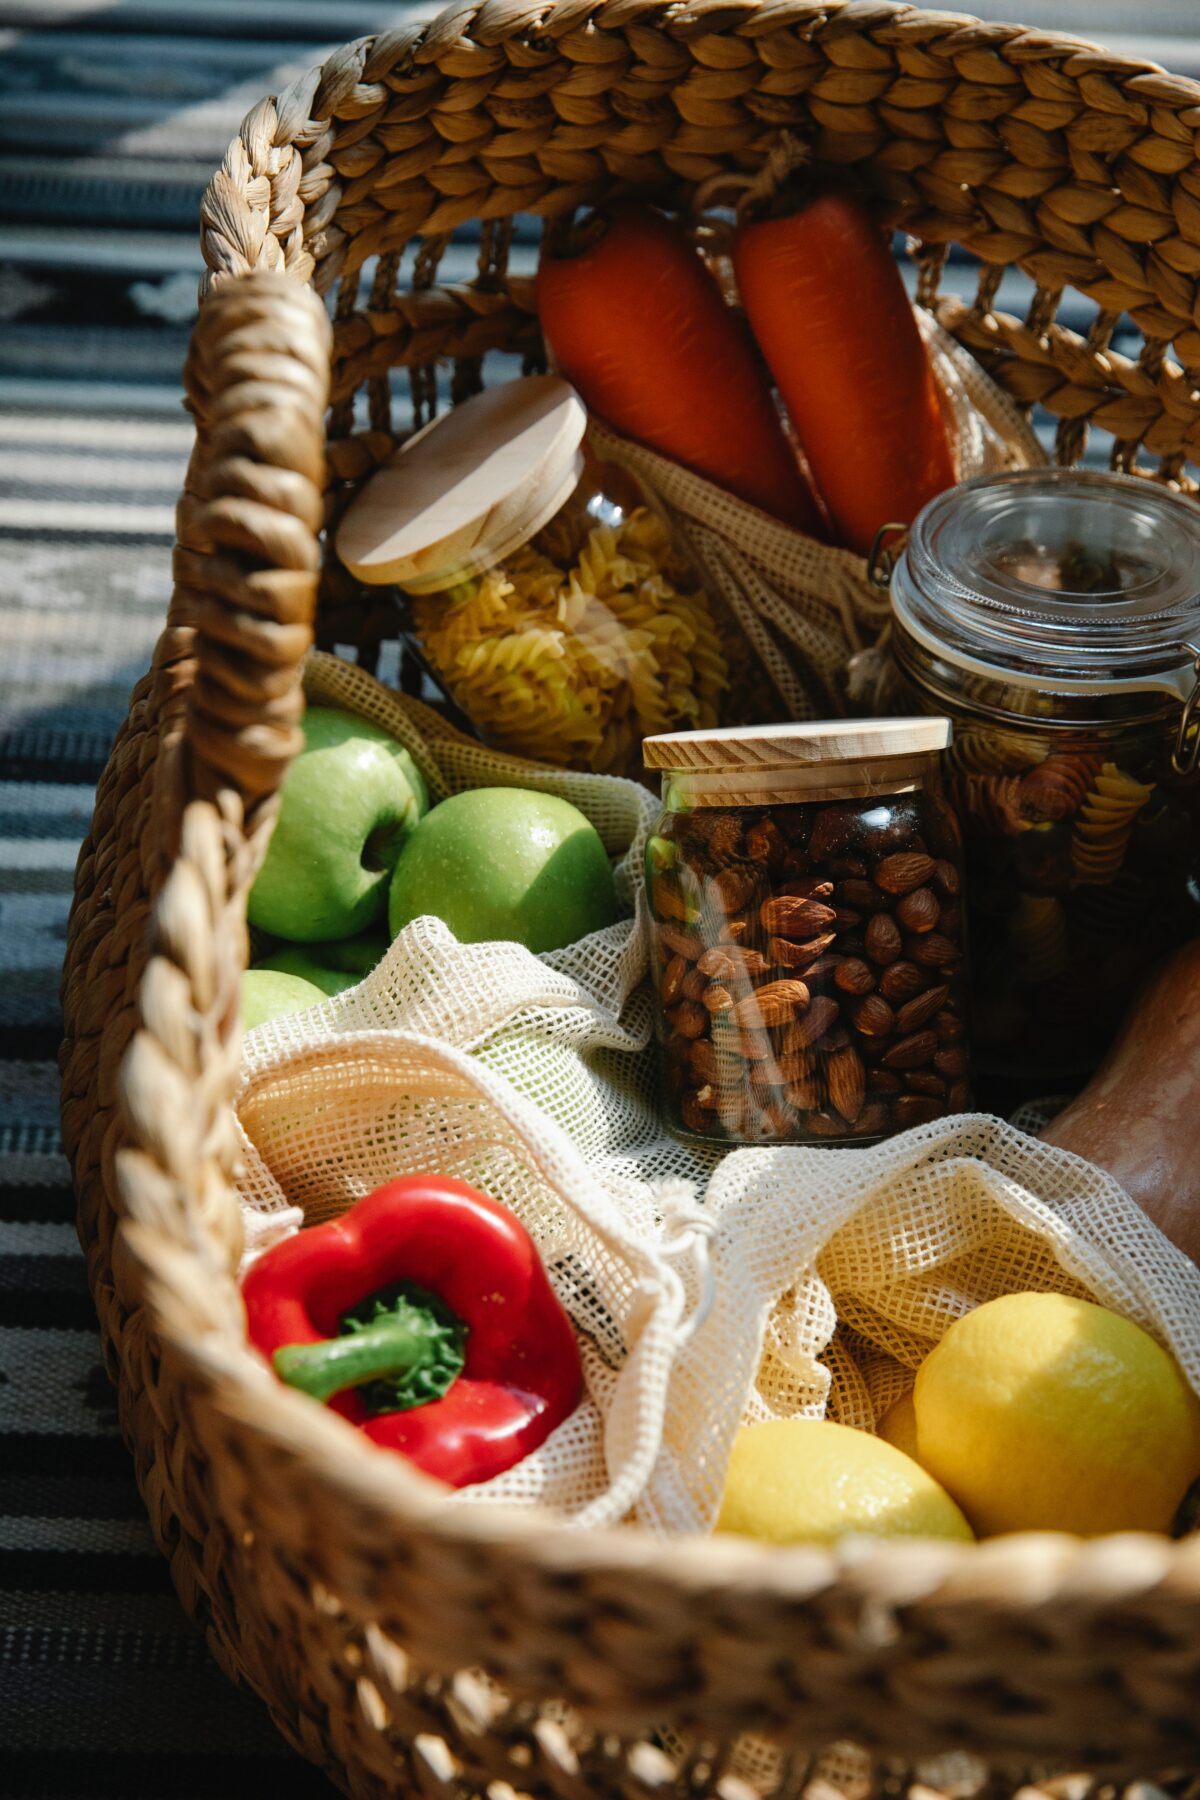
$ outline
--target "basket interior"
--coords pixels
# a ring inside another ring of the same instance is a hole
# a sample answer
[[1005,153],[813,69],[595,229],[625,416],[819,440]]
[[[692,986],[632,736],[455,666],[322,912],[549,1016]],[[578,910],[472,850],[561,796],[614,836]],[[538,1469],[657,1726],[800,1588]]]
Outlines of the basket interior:
[[[329,441],[332,525],[353,487],[413,429],[487,382],[545,365],[531,291],[543,222],[595,201],[636,195],[688,213],[702,184],[721,173],[756,170],[783,128],[807,143],[815,163],[852,175],[894,226],[910,289],[1033,417],[1056,462],[1109,466],[1196,490],[1200,364],[1195,277],[1200,267],[1200,180],[1193,157],[1198,85],[1059,36],[884,5],[860,19],[813,5],[776,27],[735,15],[676,30],[655,21],[623,30],[548,21],[495,43],[463,42],[434,68],[435,36],[414,31],[402,57],[377,40],[341,115],[335,98],[321,168],[332,179],[306,218],[314,281],[332,305],[336,333]],[[353,647],[369,667],[395,627],[391,605],[372,595],[368,615],[342,572],[330,565],[323,580],[321,643]]]

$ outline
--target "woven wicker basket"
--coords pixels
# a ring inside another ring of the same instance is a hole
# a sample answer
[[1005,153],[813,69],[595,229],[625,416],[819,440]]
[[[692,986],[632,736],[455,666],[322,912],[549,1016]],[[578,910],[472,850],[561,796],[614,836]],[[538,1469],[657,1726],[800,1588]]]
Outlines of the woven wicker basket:
[[[1117,462],[1180,479],[1199,447],[1200,86],[1058,36],[871,0],[544,0],[486,0],[351,46],[250,114],[203,201],[203,249],[212,274],[186,373],[198,438],[181,503],[170,617],[104,775],[79,869],[65,976],[64,1126],[104,1342],[141,1488],[179,1591],[225,1669],[261,1694],[287,1738],[352,1793],[622,1795],[738,1793],[723,1772],[727,1747],[746,1730],[782,1743],[780,1793],[802,1790],[812,1748],[846,1736],[903,1766],[950,1747],[987,1757],[996,1783],[1049,1764],[1137,1772],[1200,1767],[1200,1540],[1015,1538],[973,1547],[898,1544],[847,1554],[567,1532],[541,1517],[437,1507],[415,1474],[270,1377],[245,1348],[233,1272],[241,1230],[230,1180],[245,898],[298,733],[299,677],[320,579],[319,532],[392,445],[390,372],[408,368],[419,418],[434,401],[434,361],[452,363],[456,396],[475,387],[486,352],[539,353],[528,284],[505,273],[511,220],[634,189],[677,203],[718,170],[756,167],[782,126],[811,136],[819,159],[859,164],[915,237],[922,297],[1016,397],[1058,414],[1061,458],[1078,457],[1090,423],[1115,433]],[[326,572],[318,633],[371,659],[392,617],[367,610]],[[445,288],[434,277],[448,234],[472,219],[485,222],[478,280]],[[983,260],[976,302],[937,299],[951,241]],[[992,311],[1000,274],[1015,263],[1035,282],[1024,322]],[[1054,322],[1066,285],[1099,302],[1086,341]],[[1134,361],[1109,349],[1115,327],[1133,322],[1145,346]],[[332,334],[307,284],[335,298]],[[401,252],[417,242],[410,283],[397,286]],[[354,398],[365,390],[371,429],[354,429]],[[505,1690],[460,1673],[483,1667]]]

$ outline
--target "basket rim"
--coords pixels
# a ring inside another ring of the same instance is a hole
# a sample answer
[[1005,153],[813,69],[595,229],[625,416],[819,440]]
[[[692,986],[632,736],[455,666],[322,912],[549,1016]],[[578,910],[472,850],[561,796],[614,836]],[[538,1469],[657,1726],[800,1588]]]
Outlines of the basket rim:
[[[338,106],[401,61],[417,70],[458,46],[484,51],[515,36],[532,47],[554,48],[560,37],[597,28],[596,21],[615,0],[591,0],[586,10],[564,5],[565,24],[557,30],[554,15],[562,0],[547,0],[535,15],[540,30],[504,31],[502,21],[493,26],[485,1],[474,0],[465,9],[451,0],[429,19],[350,41],[249,110],[220,167],[208,182],[200,207],[202,254],[210,272],[202,283],[202,294],[214,278],[245,272],[251,266],[283,266],[324,294],[347,266],[339,240],[338,207],[329,205],[332,169],[321,186],[312,182],[301,213],[301,256],[281,240],[272,263],[263,254],[262,239],[277,228],[264,198],[255,211],[233,192],[229,172],[287,141],[290,126],[294,145],[310,145],[336,119]],[[1020,60],[1069,63],[1071,75],[1091,74],[1127,81],[1138,97],[1177,110],[1200,107],[1200,79],[1173,74],[1152,59],[1115,54],[1096,40],[1058,29],[983,21],[970,13],[922,7],[907,0],[789,0],[789,12],[800,29],[836,36],[862,23],[855,15],[867,9],[872,26],[917,24],[924,19],[946,26],[951,49],[996,51],[1000,47],[1019,46]],[[638,24],[684,43],[712,28],[701,6],[680,9],[677,0],[638,0]],[[568,202],[534,200],[519,209],[540,216],[587,197],[574,191]],[[230,232],[230,206],[239,201],[245,209],[243,228]],[[752,12],[763,0],[736,0],[733,10]],[[483,35],[473,38],[471,28],[481,13],[488,19]],[[245,246],[258,240],[256,263],[247,258]],[[352,124],[361,118],[361,108],[350,107],[346,116]],[[412,234],[419,237],[432,230],[428,220]],[[306,248],[310,235],[319,245],[315,256]],[[268,135],[266,127],[273,112],[276,126]]]

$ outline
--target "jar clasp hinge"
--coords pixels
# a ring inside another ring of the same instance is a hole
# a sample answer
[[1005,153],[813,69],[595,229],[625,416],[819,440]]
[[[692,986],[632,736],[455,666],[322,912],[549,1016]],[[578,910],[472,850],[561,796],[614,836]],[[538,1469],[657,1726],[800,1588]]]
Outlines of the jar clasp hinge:
[[1192,655],[1193,684],[1183,709],[1171,758],[1173,770],[1182,777],[1193,774],[1200,763],[1200,650],[1192,642],[1182,642],[1179,647]]
[[893,522],[881,525],[875,534],[867,560],[867,576],[872,585],[885,590],[890,586],[891,577],[897,558],[897,551],[890,541],[897,536],[906,537],[909,528],[906,524]]

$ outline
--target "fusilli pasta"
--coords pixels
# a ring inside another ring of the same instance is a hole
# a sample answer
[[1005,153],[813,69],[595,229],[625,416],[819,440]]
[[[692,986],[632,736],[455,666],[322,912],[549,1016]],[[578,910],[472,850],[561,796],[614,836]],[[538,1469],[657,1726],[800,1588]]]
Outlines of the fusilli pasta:
[[1097,754],[1052,753],[1022,779],[1022,810],[1033,821],[1058,821],[1074,814],[1079,810],[1102,766],[1102,758]]
[[1153,784],[1142,784],[1107,761],[1094,780],[1076,818],[1072,834],[1072,858],[1076,883],[1103,885],[1112,881],[1121,870],[1134,823],[1153,791]]
[[618,525],[594,524],[560,565],[545,550],[566,550],[566,533],[553,527],[494,569],[446,594],[413,598],[413,622],[434,670],[485,737],[499,746],[564,766],[579,766],[606,772],[637,773],[641,738],[658,731],[713,727],[729,677],[727,661],[706,596],[674,584],[676,561],[668,530],[651,510],[638,507]]

